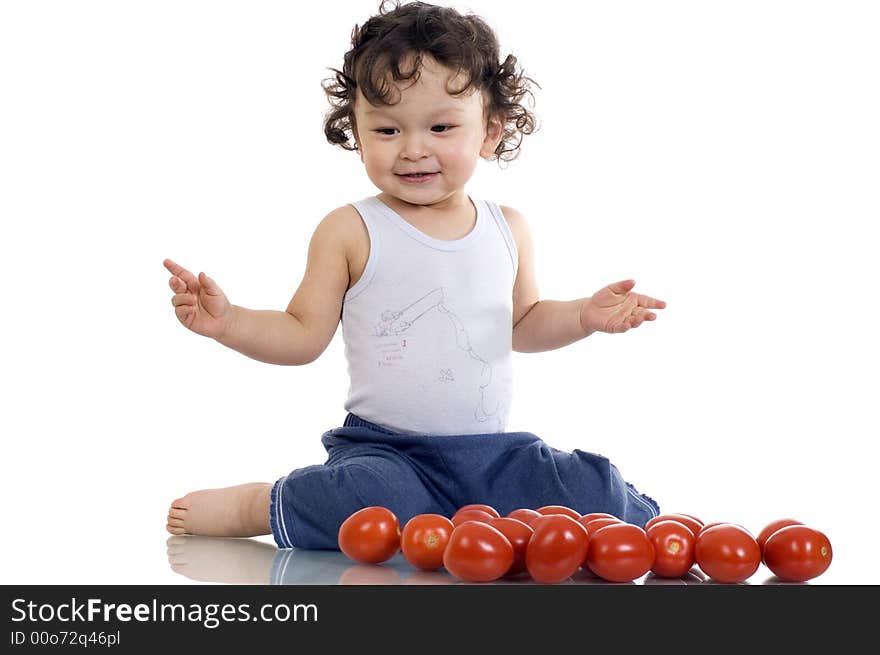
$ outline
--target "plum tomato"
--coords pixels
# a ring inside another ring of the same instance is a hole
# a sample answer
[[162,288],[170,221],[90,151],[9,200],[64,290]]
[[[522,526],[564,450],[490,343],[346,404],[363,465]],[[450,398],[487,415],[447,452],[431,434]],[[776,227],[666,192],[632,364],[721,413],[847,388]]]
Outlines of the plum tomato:
[[452,523],[456,526],[468,520],[483,522],[487,522],[494,518],[496,518],[486,511],[477,509],[459,509],[451,518]]
[[586,525],[587,522],[596,518],[618,518],[613,515],[608,513],[597,512],[590,513],[584,514],[578,519],[582,524]]
[[439,514],[420,514],[414,516],[405,523],[400,536],[400,549],[405,559],[415,568],[428,571],[439,569],[443,566],[443,553],[455,526],[450,519]]
[[356,511],[343,521],[338,532],[338,543],[340,550],[352,560],[363,563],[377,564],[388,560],[398,552],[400,545],[400,531],[398,518],[389,508],[378,506],[369,506]]
[[768,568],[781,580],[796,582],[803,582],[819,576],[827,570],[832,560],[833,554],[830,542],[824,533],[802,524],[793,524],[776,530],[767,539],[764,545],[764,561]]
[[664,520],[652,524],[646,529],[646,533],[655,550],[655,558],[651,570],[656,576],[668,578],[679,578],[686,575],[695,562],[695,555],[694,551],[696,538],[692,530],[681,522],[672,520]]
[[500,514],[495,508],[489,505],[485,504],[468,504],[458,508],[456,513],[465,510],[469,510],[474,509],[483,511],[489,514],[495,518],[499,518]]
[[655,558],[654,546],[644,529],[635,525],[619,521],[604,526],[592,533],[589,540],[588,550],[585,561],[589,570],[602,579],[613,582],[630,582],[642,576],[651,569]]
[[564,514],[548,514],[533,521],[534,533],[527,544],[525,561],[528,572],[535,581],[544,584],[554,584],[566,579],[577,571],[584,559],[589,538],[586,529],[573,518]]
[[665,513],[651,519],[645,524],[644,528],[646,531],[654,524],[664,520],[675,520],[689,528],[696,537],[704,526],[704,522],[690,515],[681,513]]
[[581,517],[581,514],[575,510],[569,507],[561,505],[545,505],[545,506],[537,508],[537,512],[543,515],[561,514],[566,515],[576,520]]
[[695,555],[696,563],[704,573],[717,582],[728,583],[736,583],[744,581],[755,573],[761,561],[761,551],[755,538],[742,526],[730,523],[720,523],[711,527],[704,528],[696,538],[695,547]]
[[739,524],[732,523],[728,521],[717,521],[715,522],[707,523],[702,526],[696,536],[699,537],[699,534],[708,529],[719,525],[735,525],[745,530],[751,534],[749,530],[743,526]]
[[530,526],[521,521],[514,518],[506,517],[499,517],[488,522],[488,524],[500,531],[510,542],[514,550],[514,561],[510,568],[504,575],[516,575],[526,570],[525,555],[527,546],[534,532]]
[[761,530],[756,539],[763,553],[765,543],[769,536],[778,530],[791,525],[802,525],[803,523],[794,519],[788,518],[781,518],[770,522]]
[[589,537],[598,529],[607,525],[623,522],[615,517],[602,517],[589,520],[588,521],[586,516],[578,519],[578,522],[586,528]]
[[676,513],[682,516],[688,517],[693,519],[702,524],[704,523],[704,521],[696,516],[691,514],[680,512]]
[[518,508],[510,512],[506,517],[516,519],[521,521],[527,525],[531,524],[531,520],[542,515],[534,509],[522,508]]
[[443,555],[443,565],[451,575],[468,582],[487,582],[500,578],[509,570],[514,561],[514,549],[509,540],[497,529],[486,523],[475,521],[466,521],[454,527]]

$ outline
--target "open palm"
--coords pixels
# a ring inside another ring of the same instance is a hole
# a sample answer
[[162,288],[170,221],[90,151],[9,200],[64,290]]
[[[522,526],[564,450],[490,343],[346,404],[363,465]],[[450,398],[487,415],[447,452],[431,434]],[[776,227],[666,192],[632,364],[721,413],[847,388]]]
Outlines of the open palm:
[[665,302],[645,295],[631,292],[635,285],[635,280],[626,280],[611,284],[599,290],[582,307],[580,318],[582,327],[587,330],[611,333],[621,333],[639,326],[644,321],[653,321],[657,316],[650,309],[662,309],[666,306]]

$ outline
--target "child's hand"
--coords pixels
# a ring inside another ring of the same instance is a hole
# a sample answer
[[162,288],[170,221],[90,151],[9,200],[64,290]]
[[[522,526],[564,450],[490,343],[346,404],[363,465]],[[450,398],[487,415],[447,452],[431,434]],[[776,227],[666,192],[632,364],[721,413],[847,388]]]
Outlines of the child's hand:
[[580,316],[581,325],[585,330],[612,333],[622,333],[639,326],[644,320],[653,321],[657,315],[647,310],[665,308],[666,302],[643,295],[631,292],[635,284],[635,280],[627,280],[608,285],[597,292],[582,305]]
[[216,283],[204,273],[200,273],[198,279],[189,271],[167,258],[163,263],[173,275],[168,284],[175,294],[172,298],[176,316],[183,325],[197,334],[215,339],[220,337],[226,330],[232,315],[232,307],[226,296]]

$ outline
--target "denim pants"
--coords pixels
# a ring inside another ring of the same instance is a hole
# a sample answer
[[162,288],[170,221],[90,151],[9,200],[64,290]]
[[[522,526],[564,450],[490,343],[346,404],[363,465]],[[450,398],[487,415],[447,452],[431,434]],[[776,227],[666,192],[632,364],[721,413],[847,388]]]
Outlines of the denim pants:
[[395,513],[402,527],[413,515],[435,513],[451,517],[459,507],[475,502],[491,505],[503,516],[517,508],[536,508],[546,505],[566,505],[581,513],[606,512],[627,522],[642,526],[660,511],[657,503],[624,480],[617,468],[606,457],[576,449],[569,453],[550,447],[534,434],[523,432],[464,435],[396,434],[349,414],[343,426],[326,432],[321,440],[329,456],[324,464],[296,469],[276,482],[271,489],[270,524],[275,541],[280,548],[338,549],[337,535],[341,523],[354,512],[366,506],[385,506]]

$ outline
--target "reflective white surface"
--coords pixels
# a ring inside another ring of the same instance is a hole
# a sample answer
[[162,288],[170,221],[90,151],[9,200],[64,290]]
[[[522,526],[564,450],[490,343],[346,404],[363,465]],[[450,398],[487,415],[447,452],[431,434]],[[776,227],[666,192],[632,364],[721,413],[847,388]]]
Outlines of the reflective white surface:
[[[435,571],[420,571],[411,566],[399,553],[383,564],[363,564],[352,561],[340,551],[317,551],[277,548],[263,540],[173,536],[167,540],[167,562],[178,583],[209,583],[275,585],[427,585],[466,584],[442,569]],[[836,555],[826,573],[804,583],[787,583],[778,579],[762,564],[752,577],[739,584],[752,585],[804,584],[811,585],[838,584],[877,584],[876,574],[857,575],[846,551],[843,555]],[[650,573],[628,584],[657,585],[684,585],[717,584],[696,567],[683,577],[674,579],[662,578]],[[560,584],[611,584],[581,570]],[[526,572],[512,577],[499,579],[489,584],[535,584]]]

